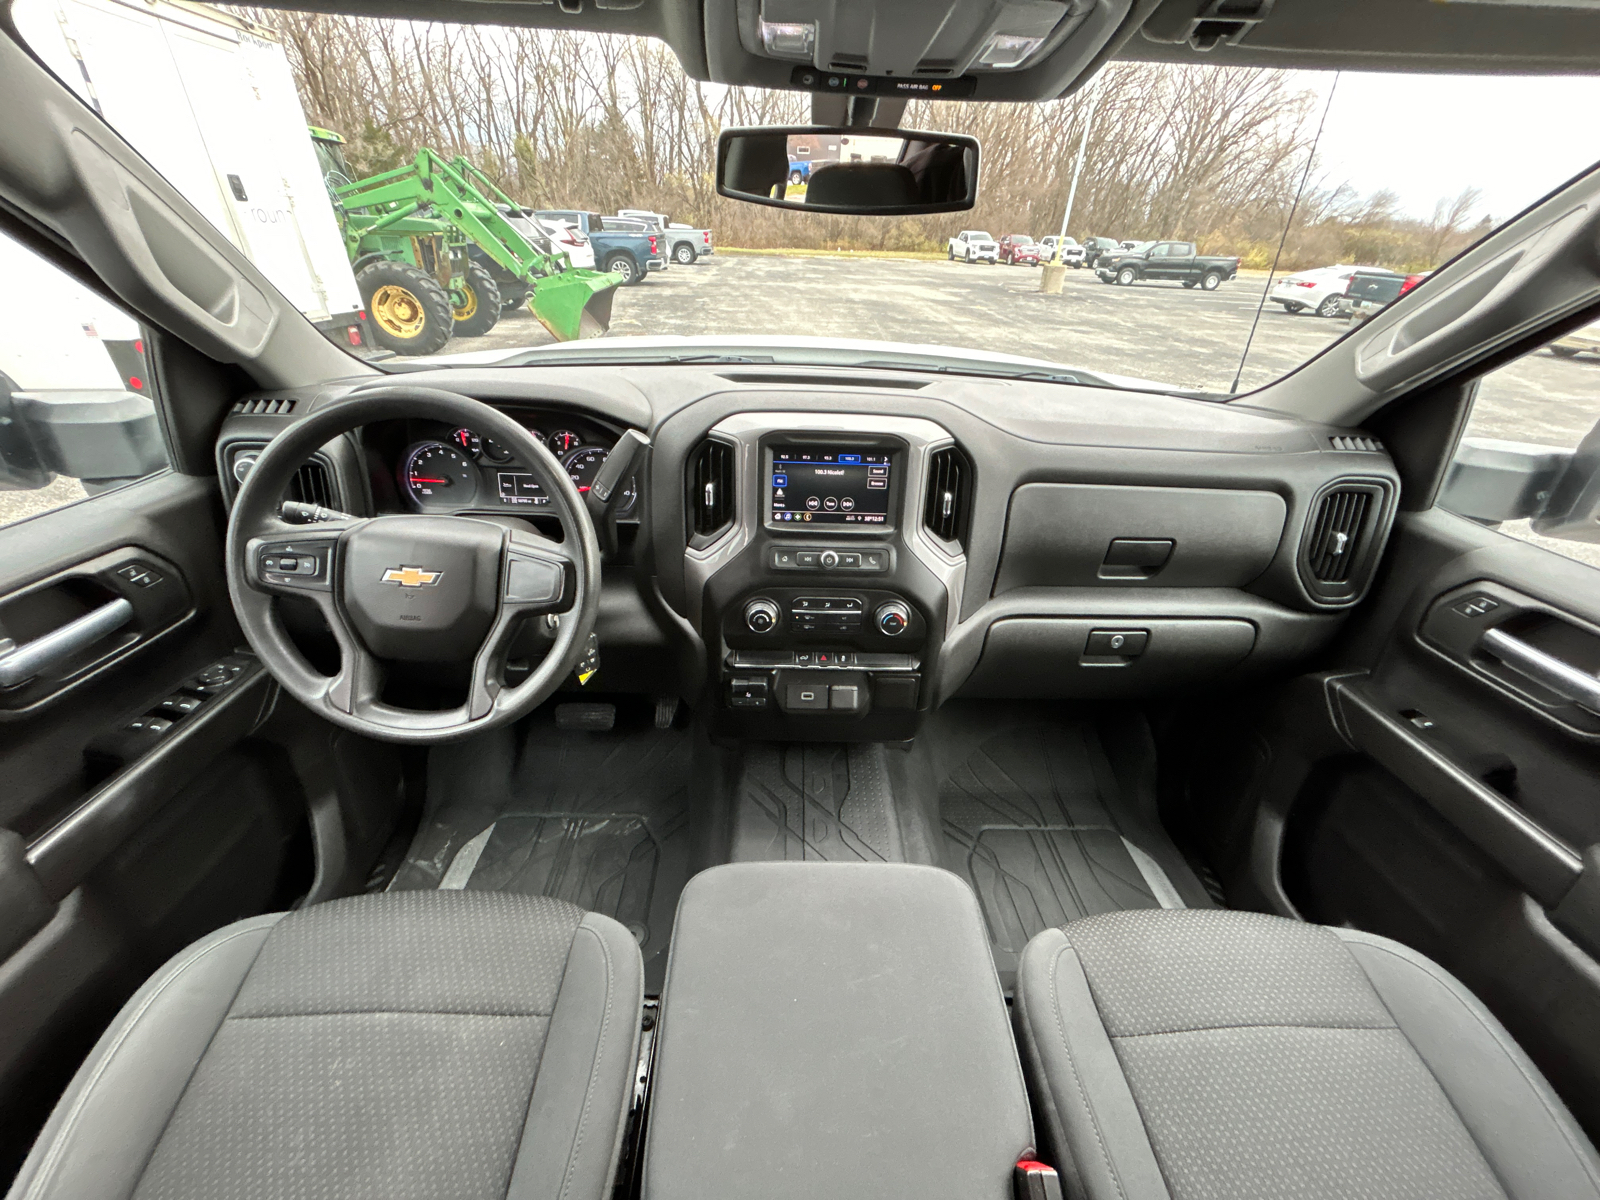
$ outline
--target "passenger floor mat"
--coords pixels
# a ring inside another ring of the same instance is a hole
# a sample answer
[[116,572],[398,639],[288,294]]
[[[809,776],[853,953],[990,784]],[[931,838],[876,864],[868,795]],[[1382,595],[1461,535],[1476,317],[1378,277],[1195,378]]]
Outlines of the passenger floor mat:
[[1038,932],[1083,916],[1131,908],[1180,907],[1205,895],[1197,879],[1178,888],[1169,872],[1188,870],[1158,824],[1143,819],[1108,758],[1093,720],[1040,720],[995,704],[941,715],[939,748],[934,751],[940,777],[939,796],[947,866],[966,877],[979,897],[1003,980],[1010,984],[1021,949]]
[[656,730],[649,715],[631,722],[619,714],[618,727],[607,731],[560,730],[549,713],[540,713],[519,745],[505,732],[435,748],[429,762],[429,808],[390,890],[465,888],[550,895],[615,918],[635,933],[645,957],[647,990],[661,991],[675,905],[688,874],[691,738],[687,730]]
[[885,759],[886,748],[877,744],[847,745],[795,743],[751,745],[743,754],[734,815],[733,861],[765,861],[896,862],[904,858]]

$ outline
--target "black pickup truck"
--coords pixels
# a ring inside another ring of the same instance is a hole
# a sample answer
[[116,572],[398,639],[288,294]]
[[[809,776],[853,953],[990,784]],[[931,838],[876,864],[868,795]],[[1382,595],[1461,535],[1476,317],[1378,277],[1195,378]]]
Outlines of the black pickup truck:
[[1178,281],[1188,288],[1198,285],[1205,290],[1214,290],[1222,282],[1236,277],[1239,261],[1237,257],[1200,256],[1193,243],[1170,241],[1141,243],[1130,250],[1100,255],[1093,268],[1103,282],[1129,285],[1142,280]]

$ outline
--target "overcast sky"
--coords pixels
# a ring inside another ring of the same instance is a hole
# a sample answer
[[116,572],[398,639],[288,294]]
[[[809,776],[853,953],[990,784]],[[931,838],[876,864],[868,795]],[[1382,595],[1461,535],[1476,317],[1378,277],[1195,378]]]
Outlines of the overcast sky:
[[[1348,180],[1363,195],[1387,186],[1399,193],[1406,211],[1427,218],[1439,197],[1456,195],[1468,185],[1483,191],[1482,208],[1500,225],[1544,194],[1600,160],[1600,77],[1415,76],[1348,72],[1340,75],[1321,141],[1321,172],[1330,184]],[[1334,75],[1327,72],[1296,72],[1299,80],[1325,98]],[[1320,103],[1312,115],[1313,126],[1322,111]]]

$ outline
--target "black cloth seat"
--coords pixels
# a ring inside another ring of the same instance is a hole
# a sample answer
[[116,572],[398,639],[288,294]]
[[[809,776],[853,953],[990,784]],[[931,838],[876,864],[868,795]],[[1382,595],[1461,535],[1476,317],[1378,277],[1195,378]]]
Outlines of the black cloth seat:
[[1092,917],[1040,933],[1026,947],[1019,966],[1014,1011],[1020,1050],[1041,1117],[1038,1134],[1062,1171],[1069,1195],[1100,1200],[1232,1200],[1513,1198],[1600,1198],[1600,1159],[1561,1101],[1496,1019],[1445,970],[1404,946],[1380,937],[1257,914],[1198,910],[1136,910]]
[[213,1200],[555,1198],[600,1200],[610,1189],[631,1094],[642,1000],[642,962],[633,937],[617,922],[547,897],[452,890],[363,896],[235,923],[189,947],[160,970],[125,1007],[74,1078],[12,1187],[11,1200],[209,1199]]

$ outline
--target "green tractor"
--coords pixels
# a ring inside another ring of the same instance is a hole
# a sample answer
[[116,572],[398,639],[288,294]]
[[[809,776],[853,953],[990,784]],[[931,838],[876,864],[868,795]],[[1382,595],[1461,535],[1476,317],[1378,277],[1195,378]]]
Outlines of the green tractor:
[[377,344],[404,355],[435,354],[453,336],[480,336],[495,327],[507,300],[526,298],[532,314],[560,341],[599,336],[609,328],[614,292],[623,281],[619,274],[572,268],[567,255],[537,248],[538,232],[521,219],[520,210],[485,176],[462,157],[450,163],[424,147],[408,165],[352,182],[340,148],[344,139],[330,130],[309,128],[338,216]]

